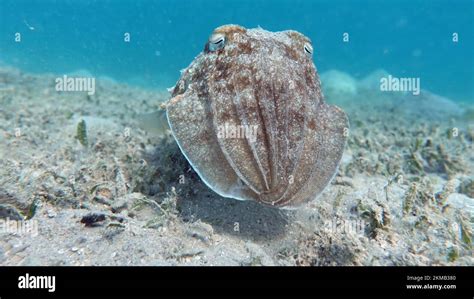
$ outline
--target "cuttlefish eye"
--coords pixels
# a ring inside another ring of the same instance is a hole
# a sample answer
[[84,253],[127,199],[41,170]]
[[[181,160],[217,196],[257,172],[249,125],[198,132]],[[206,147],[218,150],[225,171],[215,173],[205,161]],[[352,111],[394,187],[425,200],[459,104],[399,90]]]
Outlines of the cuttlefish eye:
[[304,46],[304,50],[308,55],[312,55],[313,53],[313,48],[311,44],[307,43],[305,43]]
[[225,35],[221,33],[213,33],[209,39],[209,50],[211,51],[215,51],[219,50],[223,48],[225,44]]

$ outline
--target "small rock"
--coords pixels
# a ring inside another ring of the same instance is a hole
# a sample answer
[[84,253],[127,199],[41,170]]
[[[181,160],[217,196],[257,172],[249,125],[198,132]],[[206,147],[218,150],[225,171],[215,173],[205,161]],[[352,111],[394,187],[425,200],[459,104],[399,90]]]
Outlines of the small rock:
[[47,211],[47,215],[49,218],[53,218],[57,216],[57,213],[53,210],[49,210]]
[[14,206],[7,204],[0,204],[0,219],[7,219],[19,221],[23,220],[23,216],[21,214]]
[[111,207],[111,211],[114,213],[119,213],[123,210],[127,208],[128,208],[128,200],[122,198],[113,203]]
[[114,213],[119,213],[124,210],[131,206],[134,201],[145,198],[146,196],[141,193],[137,192],[133,192],[135,193],[127,194],[116,199],[114,203],[113,203],[111,207],[111,211]]
[[110,206],[112,205],[112,201],[105,197],[100,195],[95,195],[93,199],[97,202],[102,204]]
[[82,202],[80,206],[81,210],[82,209],[90,210],[91,209],[89,204],[85,202]]
[[80,237],[77,239],[77,243],[80,244],[87,242],[87,238],[85,237]]
[[101,221],[102,222],[105,221],[106,217],[107,216],[103,213],[97,212],[92,212],[82,217],[81,222],[82,223],[84,223],[86,227],[93,227],[102,225]]
[[354,187],[354,185],[352,179],[348,177],[336,177],[334,184],[339,185],[345,186]]
[[193,224],[187,229],[186,234],[191,237],[195,238],[201,241],[207,245],[210,245],[211,243],[213,232],[213,228],[211,225],[199,221]]

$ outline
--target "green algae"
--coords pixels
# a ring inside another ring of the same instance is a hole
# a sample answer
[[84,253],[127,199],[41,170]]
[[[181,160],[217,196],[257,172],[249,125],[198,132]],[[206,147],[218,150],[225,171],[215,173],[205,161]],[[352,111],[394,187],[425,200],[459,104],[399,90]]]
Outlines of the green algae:
[[76,134],[75,138],[85,147],[89,146],[88,145],[88,139],[86,122],[82,119],[77,125]]

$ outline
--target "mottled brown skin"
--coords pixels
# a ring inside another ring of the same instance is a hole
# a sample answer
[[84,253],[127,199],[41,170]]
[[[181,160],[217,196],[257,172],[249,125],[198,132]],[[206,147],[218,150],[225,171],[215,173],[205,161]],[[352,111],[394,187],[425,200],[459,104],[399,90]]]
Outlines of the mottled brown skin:
[[[232,24],[217,28],[214,32],[225,36],[225,47],[211,51],[210,42],[183,73],[172,93],[172,98],[167,104],[167,116],[172,131],[183,153],[206,184],[222,196],[245,200],[253,200],[269,205],[281,207],[295,206],[316,198],[334,176],[343,153],[348,125],[345,113],[337,107],[328,105],[323,101],[319,79],[311,55],[305,51],[305,45],[312,45],[309,39],[296,31],[270,32],[260,29],[247,29]],[[257,126],[257,137],[254,143],[248,138],[218,138],[218,129],[225,124],[235,126]]]

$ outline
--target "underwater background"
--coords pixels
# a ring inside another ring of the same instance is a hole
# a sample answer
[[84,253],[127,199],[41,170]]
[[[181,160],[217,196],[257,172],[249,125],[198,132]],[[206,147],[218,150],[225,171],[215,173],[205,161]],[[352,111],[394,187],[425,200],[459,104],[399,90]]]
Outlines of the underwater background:
[[[29,72],[62,74],[85,70],[96,76],[108,76],[118,81],[150,88],[172,87],[179,77],[179,70],[184,69],[203,48],[212,30],[220,25],[232,23],[251,28],[259,26],[270,31],[293,29],[301,32],[312,39],[315,51],[315,63],[320,73],[330,69],[340,69],[359,79],[376,69],[384,69],[397,77],[421,77],[421,87],[456,101],[474,101],[474,17],[474,0],[438,1],[417,0],[411,1],[339,0],[335,1],[283,0],[270,1],[260,0],[201,0],[187,1],[165,0],[84,0],[1,0],[0,5],[0,62]],[[22,33],[22,43],[14,43],[15,32]],[[123,42],[125,32],[130,33],[130,43]],[[344,32],[349,33],[349,43],[342,42]],[[458,33],[458,43],[452,42],[453,33]]]

